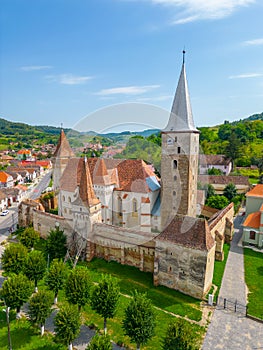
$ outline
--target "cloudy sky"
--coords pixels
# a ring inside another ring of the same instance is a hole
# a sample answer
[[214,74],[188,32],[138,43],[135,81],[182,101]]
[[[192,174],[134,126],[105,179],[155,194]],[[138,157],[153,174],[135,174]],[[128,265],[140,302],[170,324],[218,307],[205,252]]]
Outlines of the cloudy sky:
[[[138,125],[163,128],[166,122],[160,113],[156,113],[156,107],[129,108],[133,103],[157,106],[161,110],[170,111],[182,63],[182,50],[186,49],[186,68],[194,118],[197,126],[221,124],[224,120],[237,120],[263,111],[263,1],[257,0],[1,0],[0,23],[0,117],[13,121],[20,121],[35,125],[46,124],[57,126],[74,127],[84,118],[85,129],[100,131],[117,124]],[[104,108],[121,103],[121,109],[109,107],[109,114]]]

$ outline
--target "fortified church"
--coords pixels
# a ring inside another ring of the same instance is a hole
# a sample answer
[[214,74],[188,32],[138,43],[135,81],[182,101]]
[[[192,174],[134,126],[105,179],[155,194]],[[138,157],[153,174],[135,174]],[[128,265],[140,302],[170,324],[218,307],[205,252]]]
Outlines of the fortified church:
[[223,260],[223,245],[225,241],[229,242],[232,238],[234,209],[232,204],[220,211],[215,212],[208,220],[197,218],[197,184],[199,149],[199,132],[195,127],[192,114],[185,69],[184,60],[168,123],[162,132],[161,180],[143,160],[127,160],[95,158],[76,158],[62,129],[53,160],[53,189],[58,192],[58,200],[59,216],[45,213],[38,204],[31,201],[23,202],[19,208],[19,225],[24,226],[30,223],[44,236],[52,229],[59,226],[68,237],[69,254],[74,253],[89,261],[94,257],[117,261],[122,264],[135,266],[144,271],[152,272],[154,284],[166,286],[201,299],[209,290],[212,284],[214,264],[214,259]]

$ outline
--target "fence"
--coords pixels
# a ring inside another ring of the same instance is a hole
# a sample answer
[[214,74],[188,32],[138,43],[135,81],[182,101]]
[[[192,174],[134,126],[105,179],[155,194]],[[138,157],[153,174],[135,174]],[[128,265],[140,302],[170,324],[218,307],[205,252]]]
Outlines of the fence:
[[243,304],[242,304],[236,300],[232,300],[220,297],[219,297],[217,301],[217,304],[218,306],[231,311],[234,312],[247,316],[247,306]]

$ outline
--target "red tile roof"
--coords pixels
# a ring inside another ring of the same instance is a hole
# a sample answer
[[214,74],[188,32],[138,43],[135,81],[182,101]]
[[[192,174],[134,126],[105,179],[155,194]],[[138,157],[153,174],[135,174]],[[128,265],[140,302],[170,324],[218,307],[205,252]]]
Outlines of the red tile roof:
[[156,239],[157,240],[172,242],[184,246],[197,249],[202,250],[208,251],[214,246],[215,242],[210,232],[207,221],[203,219],[200,219],[187,216],[181,216],[177,215],[171,222]]
[[257,184],[256,186],[252,188],[249,192],[247,192],[246,196],[257,197],[263,197],[263,184]]
[[89,167],[86,160],[82,158],[80,162],[79,163],[81,167],[81,174],[79,186],[79,191],[81,200],[90,207],[96,205],[100,202],[98,198],[97,198],[93,189]]
[[256,212],[248,215],[248,216],[243,224],[244,227],[249,227],[258,229],[260,225],[261,212]]
[[5,183],[7,182],[9,177],[13,177],[12,176],[3,171],[0,171],[0,182]]

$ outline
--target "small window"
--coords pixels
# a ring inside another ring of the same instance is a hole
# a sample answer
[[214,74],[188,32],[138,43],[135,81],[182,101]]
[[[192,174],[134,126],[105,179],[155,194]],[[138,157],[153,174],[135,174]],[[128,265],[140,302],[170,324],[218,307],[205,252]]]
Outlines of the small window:
[[71,202],[71,197],[68,197],[68,200],[70,204]]
[[133,212],[137,212],[138,210],[137,200],[135,199],[133,199]]
[[181,147],[178,147],[177,150],[178,154],[182,153],[181,152]]
[[170,265],[169,270],[169,272],[172,272],[172,267]]
[[177,180],[177,176],[175,174],[174,179],[175,182]]
[[176,169],[177,169],[177,160],[174,160],[173,163],[173,168]]
[[250,231],[249,239],[254,240],[255,240],[256,236],[256,232],[254,231]]
[[177,137],[175,135],[174,141],[177,142]]
[[176,191],[173,191],[173,196],[176,196]]

